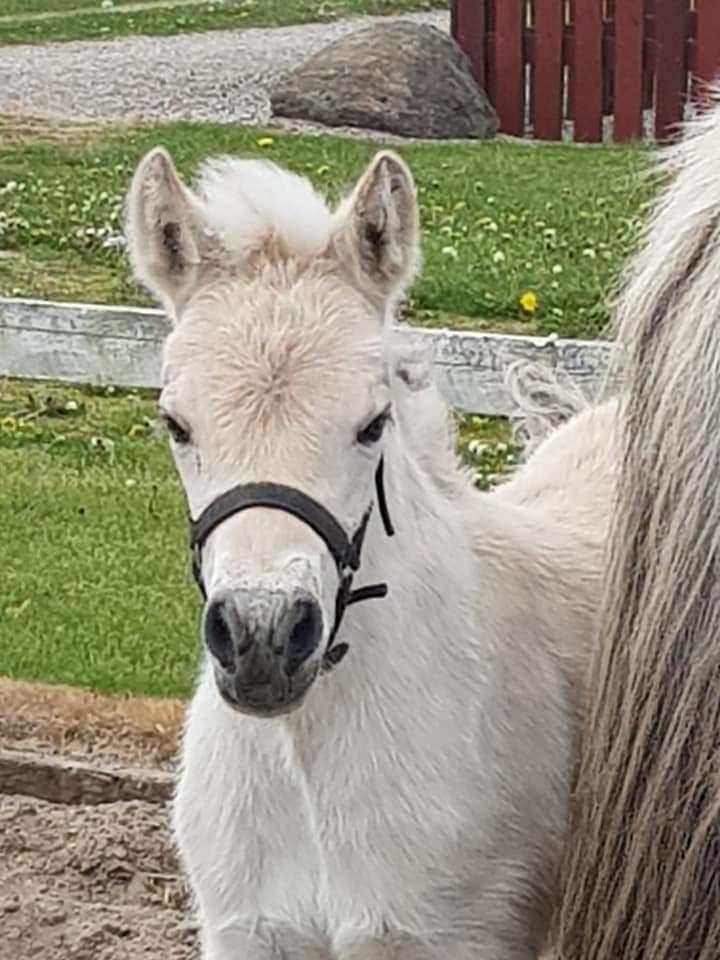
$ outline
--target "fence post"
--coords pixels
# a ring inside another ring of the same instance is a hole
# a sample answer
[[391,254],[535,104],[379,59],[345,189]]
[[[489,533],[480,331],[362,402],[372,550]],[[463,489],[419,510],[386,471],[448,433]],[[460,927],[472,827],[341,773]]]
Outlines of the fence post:
[[685,63],[687,0],[662,0],[656,4],[655,15],[656,59],[656,85],[655,122],[656,140],[661,143],[672,137],[674,127],[682,121],[684,96],[686,89],[686,67]]
[[501,128],[504,133],[517,136],[524,135],[525,107],[525,74],[524,49],[525,0],[497,0],[495,8],[495,52],[494,59],[495,81],[492,88],[496,91],[496,110],[500,119]]
[[696,74],[702,81],[710,82],[717,78],[720,73],[720,2],[716,0],[695,0],[697,30],[696,49]]
[[603,0],[575,0],[573,7],[574,29],[573,56],[570,74],[575,126],[574,140],[582,142],[598,142],[602,140],[603,90]]
[[451,0],[451,32],[454,39],[469,58],[475,78],[482,88],[486,90],[486,55],[485,46],[487,30],[486,0]]
[[562,54],[564,23],[564,3],[560,0],[535,0],[533,94],[533,124],[535,137],[544,140],[558,140],[562,138],[563,86],[563,61]]
[[614,140],[621,142],[642,138],[643,69],[644,0],[621,0],[615,6],[614,81]]

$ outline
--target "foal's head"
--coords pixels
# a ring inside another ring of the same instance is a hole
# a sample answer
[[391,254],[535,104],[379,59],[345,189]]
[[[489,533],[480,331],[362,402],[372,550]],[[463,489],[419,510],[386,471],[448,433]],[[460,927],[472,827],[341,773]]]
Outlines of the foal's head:
[[[373,480],[388,433],[393,429],[391,377],[382,333],[392,305],[415,274],[418,258],[417,208],[411,175],[393,153],[379,152],[345,202],[332,212],[307,182],[268,163],[225,158],[205,164],[194,192],[183,185],[167,152],[156,148],[139,163],[128,198],[129,246],[137,277],[161,300],[176,324],[165,346],[160,407],[193,519],[219,496],[240,484],[270,482],[297,489],[324,506],[351,538],[374,498]],[[202,628],[221,696],[242,711],[270,717],[298,706],[322,667],[334,621],[341,571],[322,537],[304,520],[280,508],[257,506],[226,516],[207,536],[198,557],[206,599]]]

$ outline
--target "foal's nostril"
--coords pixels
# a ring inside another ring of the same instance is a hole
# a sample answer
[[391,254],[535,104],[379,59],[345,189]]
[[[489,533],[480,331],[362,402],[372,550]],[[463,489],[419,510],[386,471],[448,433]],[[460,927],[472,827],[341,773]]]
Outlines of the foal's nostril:
[[[216,594],[207,606],[203,621],[203,632],[206,645],[213,658],[226,673],[234,674],[245,683],[256,682],[258,675],[282,669],[287,677],[293,675],[313,653],[321,642],[323,630],[322,612],[317,602],[310,594],[290,595],[259,590],[252,591],[227,589]],[[257,651],[255,656],[246,656],[253,650]]]
[[241,622],[235,609],[232,596],[220,596],[211,602],[206,612],[204,620],[204,636],[208,649],[224,669],[231,671],[235,668],[235,656],[240,656],[248,650],[250,645]]
[[283,624],[288,630],[288,635],[286,651],[286,672],[291,675],[309,658],[319,645],[322,635],[322,615],[318,604],[310,598],[297,599],[285,615]]

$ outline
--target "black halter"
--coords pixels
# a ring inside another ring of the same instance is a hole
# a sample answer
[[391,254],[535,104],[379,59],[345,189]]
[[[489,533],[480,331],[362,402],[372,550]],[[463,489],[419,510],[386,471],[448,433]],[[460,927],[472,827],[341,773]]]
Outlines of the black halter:
[[[346,607],[359,601],[386,596],[388,588],[386,583],[374,584],[352,590],[353,576],[360,566],[361,552],[367,526],[372,510],[372,502],[366,510],[356,531],[350,540],[342,526],[325,507],[298,489],[269,481],[238,485],[222,494],[209,504],[197,519],[190,518],[190,543],[193,575],[204,600],[208,598],[202,576],[202,549],[210,533],[225,520],[236,513],[255,507],[264,507],[282,510],[293,515],[309,526],[325,543],[336,564],[339,582],[335,605],[335,618],[323,659],[323,668],[328,669],[340,662],[348,650],[348,643],[334,643]],[[377,500],[386,534],[392,536],[394,531],[388,512],[383,480],[383,462],[381,458],[375,476]]]

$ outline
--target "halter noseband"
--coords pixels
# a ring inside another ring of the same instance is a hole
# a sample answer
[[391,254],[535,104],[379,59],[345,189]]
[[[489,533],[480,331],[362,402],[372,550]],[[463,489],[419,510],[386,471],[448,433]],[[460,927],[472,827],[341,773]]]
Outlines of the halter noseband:
[[[296,488],[270,482],[240,484],[222,494],[209,504],[197,519],[190,518],[190,542],[193,575],[203,599],[208,599],[202,575],[202,549],[210,533],[225,520],[236,513],[255,507],[279,509],[294,516],[306,524],[323,540],[335,562],[339,578],[335,607],[335,618],[323,658],[323,668],[328,669],[340,662],[349,649],[348,643],[334,643],[346,607],[356,602],[386,596],[388,588],[386,583],[374,584],[352,590],[352,580],[360,565],[362,547],[373,504],[368,506],[355,533],[350,539],[342,526],[324,506]],[[394,531],[388,512],[383,479],[383,460],[380,459],[375,475],[375,482],[378,504],[386,535],[393,536]]]

